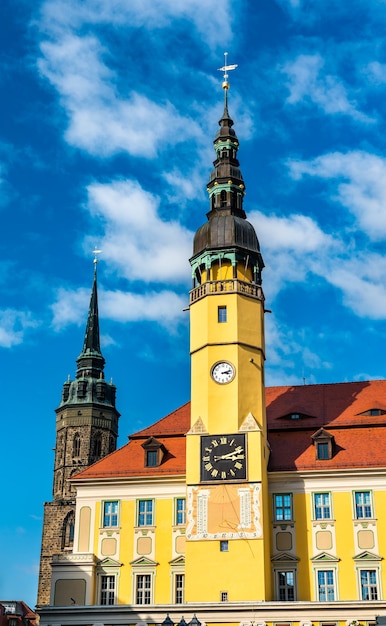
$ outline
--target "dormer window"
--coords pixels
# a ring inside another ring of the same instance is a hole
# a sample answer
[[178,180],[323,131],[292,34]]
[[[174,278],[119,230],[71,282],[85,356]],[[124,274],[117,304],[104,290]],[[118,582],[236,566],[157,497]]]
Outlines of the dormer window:
[[301,412],[299,411],[294,411],[282,416],[281,417],[280,419],[292,420],[296,421],[297,420],[309,419],[313,419],[314,416],[309,415]]
[[325,460],[329,458],[329,447],[328,442],[318,442],[316,443],[317,449],[317,453],[316,455],[318,460]]
[[386,411],[383,409],[377,408],[373,408],[359,414],[359,415],[366,416],[378,416],[386,414]]
[[315,456],[316,460],[328,460],[332,458],[333,444],[333,436],[321,427],[312,437],[313,443],[315,447]]
[[156,450],[147,450],[146,453],[146,466],[149,467],[154,467],[158,465],[158,451]]
[[145,467],[156,467],[160,465],[166,452],[166,449],[163,444],[154,437],[151,437],[142,444],[145,452],[145,457],[144,461]]

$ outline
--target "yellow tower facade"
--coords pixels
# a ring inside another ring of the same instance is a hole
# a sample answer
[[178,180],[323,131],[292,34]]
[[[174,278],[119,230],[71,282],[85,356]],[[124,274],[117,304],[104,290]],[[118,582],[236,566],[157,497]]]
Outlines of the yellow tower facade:
[[[191,426],[187,436],[187,489],[186,600],[207,602],[265,600],[271,597],[271,587],[267,475],[268,449],[266,435],[264,380],[264,297],[261,284],[261,273],[264,266],[255,230],[247,220],[243,207],[245,188],[237,157],[238,142],[228,110],[227,94],[229,85],[224,81],[224,110],[214,142],[216,157],[208,186],[210,205],[207,222],[196,231],[191,261],[193,285],[190,295],[191,407]],[[201,575],[205,563],[205,576]]]

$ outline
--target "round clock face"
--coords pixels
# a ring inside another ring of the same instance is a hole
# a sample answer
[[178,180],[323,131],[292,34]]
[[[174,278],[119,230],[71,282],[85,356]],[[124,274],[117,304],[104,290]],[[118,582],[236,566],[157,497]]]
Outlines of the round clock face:
[[210,480],[222,481],[225,480],[237,480],[246,479],[246,461],[245,438],[244,434],[205,436],[201,438],[201,479],[205,481]]
[[214,364],[211,371],[211,375],[214,381],[220,384],[224,384],[228,383],[233,380],[235,374],[235,370],[234,366],[230,363],[225,361],[221,361]]

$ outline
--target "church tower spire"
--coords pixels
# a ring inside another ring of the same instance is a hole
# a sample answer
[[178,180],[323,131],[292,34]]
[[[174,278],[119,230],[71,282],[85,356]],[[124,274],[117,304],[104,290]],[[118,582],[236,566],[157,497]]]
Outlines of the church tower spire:
[[[191,407],[191,426],[187,436],[187,488],[188,514],[186,538],[186,602],[218,602],[229,585],[229,572],[236,572],[232,595],[243,601],[264,599],[270,591],[269,550],[269,517],[267,483],[267,467],[269,452],[266,436],[264,377],[265,346],[264,337],[264,299],[261,276],[264,265],[254,226],[247,221],[244,206],[245,187],[237,155],[239,143],[228,108],[228,71],[238,66],[229,66],[225,55],[224,76],[224,109],[214,141],[216,157],[207,188],[210,206],[206,222],[196,231],[191,260],[193,285],[190,295]],[[228,550],[227,568],[223,567],[221,550]],[[202,562],[206,563],[206,576],[199,575]]]
[[56,438],[53,480],[53,501],[45,503],[38,595],[38,605],[50,604],[51,570],[50,561],[72,550],[74,531],[75,490],[69,481],[72,475],[94,463],[116,449],[119,414],[115,405],[116,387],[104,379],[105,360],[101,352],[100,341],[97,283],[97,259],[94,258],[94,274],[84,340],[82,350],[76,361],[77,365],[75,380],[68,379],[63,386],[61,401],[56,411]]
[[87,321],[84,341],[82,351],[77,360],[77,372],[76,377],[80,378],[86,373],[91,375],[96,378],[103,377],[103,373],[105,362],[101,352],[100,345],[99,317],[98,308],[97,281],[97,259],[94,259],[94,276]]

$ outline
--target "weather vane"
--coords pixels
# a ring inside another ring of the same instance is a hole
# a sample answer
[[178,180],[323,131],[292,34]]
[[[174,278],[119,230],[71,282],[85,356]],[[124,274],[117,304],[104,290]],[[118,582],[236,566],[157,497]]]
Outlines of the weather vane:
[[94,251],[93,249],[94,258],[93,262],[95,265],[99,262],[98,255],[101,254],[102,250],[98,249],[97,249],[96,245]]
[[229,74],[228,76],[228,71],[230,71],[235,69],[239,66],[236,64],[228,65],[227,62],[228,52],[224,52],[224,66],[220,68],[218,68],[218,70],[224,72],[223,81],[222,86],[224,90],[228,90],[230,86],[228,80]]

